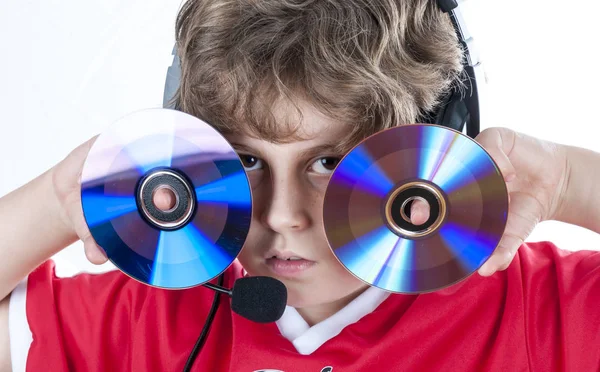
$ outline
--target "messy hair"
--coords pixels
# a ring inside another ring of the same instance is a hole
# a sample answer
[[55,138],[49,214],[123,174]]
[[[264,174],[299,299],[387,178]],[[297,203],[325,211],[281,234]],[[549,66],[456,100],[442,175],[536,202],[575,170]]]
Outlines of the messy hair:
[[[223,133],[245,132],[270,141],[281,143],[296,139],[302,115],[296,99],[306,100],[327,117],[348,126],[348,137],[340,140],[340,149],[347,149],[370,134],[396,125],[414,123],[425,113],[437,107],[445,94],[461,80],[463,52],[448,14],[442,12],[434,0],[188,0],[181,8],[176,21],[176,44],[181,63],[181,83],[173,99],[176,108],[204,120]],[[273,105],[283,99],[292,103],[300,120],[276,121],[272,111]]]

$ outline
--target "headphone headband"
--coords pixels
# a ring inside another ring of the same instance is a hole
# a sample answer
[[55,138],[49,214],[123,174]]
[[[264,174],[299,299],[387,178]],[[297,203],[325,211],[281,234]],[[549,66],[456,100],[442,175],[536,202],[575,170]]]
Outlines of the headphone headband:
[[[434,111],[424,115],[418,122],[438,124],[462,132],[466,125],[468,136],[474,138],[480,133],[480,101],[479,97],[480,91],[478,84],[485,83],[485,76],[478,52],[473,39],[467,28],[466,23],[462,15],[461,6],[456,0],[437,0],[439,8],[444,12],[449,13],[457,35],[464,52],[463,59],[463,67],[468,79],[465,89],[461,92],[457,87],[453,87],[450,93],[442,99],[442,104]],[[180,64],[175,45],[172,51],[173,61],[167,72],[163,97],[163,107],[176,109],[175,105],[170,102],[178,89],[181,73]]]
[[484,84],[486,80],[483,68],[475,42],[471,34],[468,30],[462,11],[462,6],[455,0],[438,0],[438,5],[441,10],[449,14],[464,53],[463,58],[463,67],[468,79],[463,94],[455,87],[448,96],[446,103],[437,111],[435,123],[457,130],[462,132],[466,124],[467,135],[473,138],[479,134],[480,130],[480,88],[479,84]]

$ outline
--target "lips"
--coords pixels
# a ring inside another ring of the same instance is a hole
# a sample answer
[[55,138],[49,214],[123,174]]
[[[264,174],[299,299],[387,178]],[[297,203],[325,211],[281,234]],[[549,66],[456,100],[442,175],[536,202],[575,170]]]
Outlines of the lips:
[[276,259],[285,260],[300,260],[304,259],[306,260],[307,259],[293,252],[289,251],[279,252],[275,251],[271,251],[266,255],[265,259],[278,258]]
[[305,258],[293,252],[289,251],[282,252],[270,251],[265,258],[267,266],[277,275],[287,277],[296,277],[301,275],[316,264],[316,262]]

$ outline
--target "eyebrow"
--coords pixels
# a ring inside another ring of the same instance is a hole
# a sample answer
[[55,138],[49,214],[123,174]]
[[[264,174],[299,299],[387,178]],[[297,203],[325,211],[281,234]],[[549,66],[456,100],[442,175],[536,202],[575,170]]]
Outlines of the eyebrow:
[[245,145],[238,143],[234,142],[230,142],[230,144],[233,148],[238,149],[245,151],[251,152],[255,152],[254,149],[251,148]]
[[332,154],[337,152],[336,149],[336,144],[331,143],[328,143],[320,145],[301,151],[300,156],[303,157],[313,157],[319,154],[325,153],[329,153]]
[[[319,154],[326,153],[331,153],[337,155],[342,155],[337,153],[337,145],[333,143],[324,144],[309,148],[304,150],[299,153],[300,157],[313,157]],[[255,154],[260,157],[265,157],[261,152],[246,145],[241,144],[232,142],[231,144],[234,149],[239,150],[253,154]]]

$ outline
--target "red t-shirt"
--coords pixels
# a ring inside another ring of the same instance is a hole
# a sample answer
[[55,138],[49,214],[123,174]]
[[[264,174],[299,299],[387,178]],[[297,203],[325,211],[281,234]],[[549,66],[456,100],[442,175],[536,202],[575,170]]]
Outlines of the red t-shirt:
[[[537,370],[599,371],[600,364],[600,251],[563,251],[550,242],[525,243],[508,269],[489,277],[482,277],[476,273],[451,287],[433,293],[417,295],[389,295],[374,305],[374,310],[340,325],[340,318],[335,321],[338,331],[323,337],[314,351],[301,353],[276,323],[264,324],[253,323],[231,312],[228,299],[223,296],[208,338],[194,365],[194,371],[223,371],[248,372],[268,370],[293,372],[468,370],[503,371]],[[79,274],[70,278],[57,278],[54,274],[54,263],[48,261],[30,274],[26,286],[26,323],[33,339],[27,350],[16,350],[16,345],[11,346],[13,356],[25,351],[26,371],[181,371],[206,319],[214,293],[203,287],[177,291],[157,289],[139,283],[117,271],[101,274]],[[238,264],[226,270],[225,285],[230,287],[243,271]],[[18,321],[18,304],[11,305],[10,318],[12,334]],[[313,335],[331,331],[331,323],[327,326],[312,326]]]

